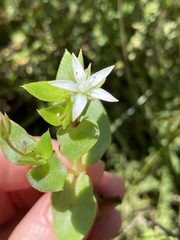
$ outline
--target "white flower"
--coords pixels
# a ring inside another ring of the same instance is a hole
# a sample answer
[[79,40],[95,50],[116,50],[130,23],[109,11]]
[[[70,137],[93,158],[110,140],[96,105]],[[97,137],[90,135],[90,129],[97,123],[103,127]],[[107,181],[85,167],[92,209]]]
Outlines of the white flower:
[[77,57],[73,54],[72,55],[72,66],[75,79],[76,80],[56,80],[48,82],[52,85],[62,89],[69,90],[72,96],[75,96],[72,111],[72,121],[75,121],[81,114],[85,108],[89,98],[89,100],[93,100],[97,99],[104,100],[110,102],[115,102],[119,101],[115,98],[109,93],[101,88],[100,88],[104,82],[106,77],[107,77],[112,70],[114,66],[111,66],[103,69],[95,73],[88,77],[87,76],[87,71],[83,69],[83,68],[80,62]]

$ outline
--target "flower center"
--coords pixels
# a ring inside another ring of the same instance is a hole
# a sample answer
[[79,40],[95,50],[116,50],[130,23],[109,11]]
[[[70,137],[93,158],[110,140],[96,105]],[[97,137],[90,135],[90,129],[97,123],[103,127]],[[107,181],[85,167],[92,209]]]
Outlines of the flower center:
[[87,93],[88,92],[90,88],[90,84],[85,80],[81,81],[81,82],[78,86],[80,92],[83,93]]

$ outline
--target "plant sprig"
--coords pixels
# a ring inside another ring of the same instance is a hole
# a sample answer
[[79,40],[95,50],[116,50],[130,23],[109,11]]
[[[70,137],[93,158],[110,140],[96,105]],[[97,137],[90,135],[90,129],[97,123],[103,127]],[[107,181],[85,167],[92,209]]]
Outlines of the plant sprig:
[[101,70],[91,75],[91,64],[85,71],[82,51],[80,51],[78,58],[73,54],[72,55],[66,50],[60,63],[56,79],[52,81],[48,81],[34,82],[21,86],[32,95],[41,100],[50,103],[50,106],[37,110],[42,118],[52,125],[57,127],[57,138],[61,154],[65,156],[72,165],[72,169],[67,168],[59,158],[52,147],[51,136],[48,129],[37,141],[31,136],[20,126],[1,113],[0,118],[0,145],[6,158],[11,162],[20,166],[29,165],[33,167],[27,172],[27,178],[32,186],[42,192],[52,192],[52,203],[54,230],[57,239],[70,240],[68,239],[80,240],[87,234],[91,227],[95,218],[97,209],[96,198],[90,178],[85,171],[88,166],[91,165],[101,158],[110,143],[111,137],[109,121],[105,110],[99,99],[111,102],[118,100],[101,88],[107,76],[112,70],[113,66]]

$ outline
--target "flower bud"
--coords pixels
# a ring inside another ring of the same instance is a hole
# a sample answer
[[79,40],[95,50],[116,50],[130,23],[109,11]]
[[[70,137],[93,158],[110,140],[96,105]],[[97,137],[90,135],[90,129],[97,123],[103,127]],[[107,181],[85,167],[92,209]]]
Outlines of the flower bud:
[[3,139],[7,139],[9,136],[11,132],[11,123],[9,118],[7,114],[5,113],[4,115],[0,110],[0,137]]

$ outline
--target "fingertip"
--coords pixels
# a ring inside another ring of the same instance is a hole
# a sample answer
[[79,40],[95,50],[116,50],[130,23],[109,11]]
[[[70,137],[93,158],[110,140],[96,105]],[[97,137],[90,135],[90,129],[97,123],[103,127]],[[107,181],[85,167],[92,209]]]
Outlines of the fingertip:
[[99,182],[94,186],[96,191],[101,195],[104,196],[111,197],[120,196],[118,197],[122,200],[124,196],[125,192],[125,186],[124,181],[120,178],[110,173],[105,171],[103,174],[103,177],[102,177],[100,182]]

